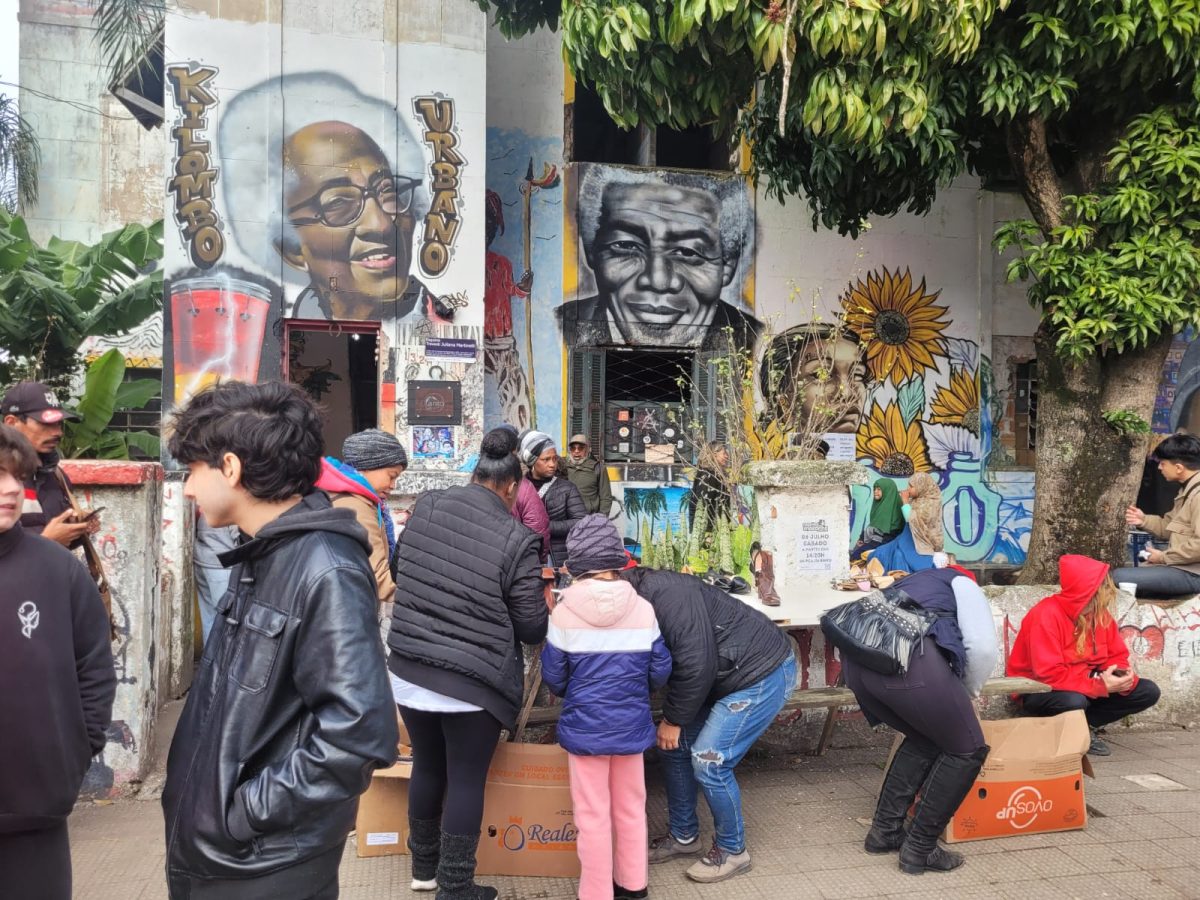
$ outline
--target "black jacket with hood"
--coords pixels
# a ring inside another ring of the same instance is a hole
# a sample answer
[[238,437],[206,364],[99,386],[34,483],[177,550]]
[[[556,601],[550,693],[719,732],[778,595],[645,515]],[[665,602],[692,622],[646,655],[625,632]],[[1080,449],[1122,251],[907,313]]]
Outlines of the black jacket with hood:
[[[326,494],[315,491],[220,559],[232,572],[231,589],[223,598],[170,749],[163,801],[166,830],[166,866],[172,896],[187,896],[189,882],[214,879],[254,879],[256,896],[272,896],[271,878],[295,879],[295,868],[319,857],[337,867],[337,852],[354,825],[359,795],[366,789],[373,770],[394,762],[398,737],[395,711],[378,634],[376,589],[368,559],[368,538],[350,510],[332,508]],[[315,885],[329,872],[313,872]]]
[[671,654],[673,666],[663,703],[663,717],[673,725],[686,725],[695,721],[704,707],[756,683],[776,669],[793,652],[791,640],[767,616],[738,599],[690,575],[641,567],[623,572],[621,576],[653,606],[662,636]]
[[524,662],[519,643],[537,644],[545,638],[548,620],[539,555],[541,537],[517,521],[496,494],[478,483],[426,493],[418,501],[399,540],[397,586],[389,643],[391,671],[410,683],[483,708],[510,729],[514,723],[522,698]]
[[116,685],[107,616],[94,583],[82,563],[61,545],[29,533],[19,524],[0,534],[0,736],[0,759],[0,833],[45,829],[59,824],[70,814],[93,757],[102,750],[110,721]]

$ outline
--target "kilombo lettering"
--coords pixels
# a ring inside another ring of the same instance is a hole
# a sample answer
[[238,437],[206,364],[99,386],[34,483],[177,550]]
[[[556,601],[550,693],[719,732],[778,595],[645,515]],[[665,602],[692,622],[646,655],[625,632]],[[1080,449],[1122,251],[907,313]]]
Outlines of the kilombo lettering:
[[1008,822],[1013,828],[1019,830],[1030,827],[1040,813],[1049,813],[1053,807],[1053,800],[1044,799],[1038,789],[1032,786],[1021,786],[1014,790],[1006,805],[996,812],[996,819]]

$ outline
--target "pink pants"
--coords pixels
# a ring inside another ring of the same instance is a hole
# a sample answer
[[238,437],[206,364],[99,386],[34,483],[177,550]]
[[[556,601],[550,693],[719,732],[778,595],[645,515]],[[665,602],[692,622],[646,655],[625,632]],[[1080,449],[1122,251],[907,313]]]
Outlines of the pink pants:
[[578,829],[577,851],[581,864],[579,900],[613,900],[613,882],[634,891],[648,887],[648,830],[645,808],[646,797],[643,758],[639,755],[583,756],[569,755],[570,785],[576,825]]

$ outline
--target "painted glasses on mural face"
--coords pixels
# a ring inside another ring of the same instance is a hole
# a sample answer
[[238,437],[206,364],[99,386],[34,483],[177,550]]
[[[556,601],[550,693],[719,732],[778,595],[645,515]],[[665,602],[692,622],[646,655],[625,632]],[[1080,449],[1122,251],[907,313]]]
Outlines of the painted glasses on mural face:
[[599,227],[589,260],[594,271],[599,291],[623,336],[630,343],[686,343],[713,322],[722,289],[733,279],[737,261],[724,258],[719,224],[720,208],[717,199],[700,190],[666,184],[610,184],[603,192]]
[[396,301],[408,286],[414,220],[411,211],[413,193],[420,181],[391,173],[385,154],[371,138],[355,127],[339,122],[325,122],[304,127],[290,136],[285,147],[287,213],[294,240],[285,237],[281,253],[289,264],[308,273],[314,290],[329,304],[333,319],[381,319],[385,305]]

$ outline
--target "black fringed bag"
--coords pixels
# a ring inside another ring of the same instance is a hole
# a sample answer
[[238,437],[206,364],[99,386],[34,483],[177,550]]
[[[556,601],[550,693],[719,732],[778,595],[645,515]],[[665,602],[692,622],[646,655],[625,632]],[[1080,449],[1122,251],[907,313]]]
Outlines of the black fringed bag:
[[876,590],[859,599],[837,606],[820,617],[820,624],[827,641],[838,649],[843,657],[880,674],[888,675],[906,672],[912,655],[938,617],[936,613],[922,608],[907,594],[896,585]]

